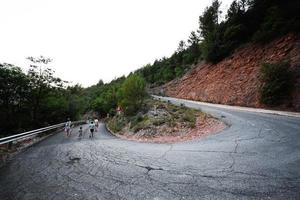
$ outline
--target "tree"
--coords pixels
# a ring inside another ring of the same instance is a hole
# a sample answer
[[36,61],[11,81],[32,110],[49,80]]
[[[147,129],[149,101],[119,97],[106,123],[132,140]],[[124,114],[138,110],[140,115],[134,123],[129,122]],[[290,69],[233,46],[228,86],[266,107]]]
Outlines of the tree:
[[102,79],[100,79],[97,84],[97,86],[101,86],[105,84],[104,83]]
[[219,15],[219,11],[220,3],[218,0],[214,0],[211,6],[207,8],[206,9],[203,14],[203,15],[199,17],[199,21],[200,33],[203,38],[202,49],[202,50],[205,60],[213,62],[215,62],[219,61],[220,57],[219,51],[220,45],[220,34],[218,30],[219,25],[218,21]]
[[65,82],[60,79],[53,76],[54,72],[51,68],[46,68],[46,65],[52,61],[50,58],[46,58],[42,56],[41,56],[37,58],[31,57],[26,58],[32,62],[28,71],[28,74],[27,74],[30,81],[29,85],[30,85],[31,92],[32,106],[32,115],[31,113],[32,120],[34,124],[38,124],[41,105],[42,102],[47,96],[51,91],[53,89],[61,89],[65,86],[64,85]]
[[141,76],[137,74],[132,74],[134,75],[129,76],[124,82],[120,91],[120,103],[121,107],[125,110],[125,114],[130,115],[132,115],[136,113],[141,107],[146,96],[146,85],[145,81]]
[[199,36],[197,35],[195,31],[192,31],[189,37],[188,42],[190,45],[190,46],[197,45],[199,44],[200,40]]
[[201,54],[200,48],[199,46],[200,38],[196,33],[195,31],[192,31],[189,37],[188,41],[189,45],[190,45],[185,53],[184,52],[183,59],[184,63],[190,64],[192,63],[196,63],[198,59]]
[[240,1],[234,0],[227,11],[226,20],[230,21],[230,22],[234,21],[236,23],[240,23],[240,17],[245,13],[246,9],[246,1],[244,0]]
[[211,34],[215,32],[217,28],[218,24],[219,11],[220,3],[218,0],[214,0],[211,6],[207,8],[206,9],[203,14],[203,15],[199,17],[199,21],[200,33],[201,35],[204,39],[205,40],[209,38]]
[[[10,64],[5,63],[0,65],[0,125],[1,123],[0,130],[0,134],[12,133],[20,127],[24,127],[28,126],[26,114],[28,111],[28,102],[30,102],[29,95],[30,90],[29,85],[29,81],[28,77],[24,74],[20,68]],[[24,119],[20,121],[15,119],[21,118],[22,116]]]
[[177,50],[177,52],[181,52],[185,50],[186,49],[186,45],[184,41],[182,39],[179,43]]

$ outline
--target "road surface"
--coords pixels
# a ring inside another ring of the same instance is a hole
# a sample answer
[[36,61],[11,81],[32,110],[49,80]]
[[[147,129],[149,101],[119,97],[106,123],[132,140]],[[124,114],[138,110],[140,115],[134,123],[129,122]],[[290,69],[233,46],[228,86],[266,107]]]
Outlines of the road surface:
[[300,199],[300,118],[266,114],[255,113],[202,106],[181,100],[171,99],[172,102],[178,104],[184,102],[187,106],[201,109],[225,121],[230,126],[220,133],[192,141],[173,144],[151,144],[121,140],[111,135],[102,123],[94,139],[84,138],[80,140],[74,134],[78,131],[74,128],[72,138],[65,138],[61,132],[33,146],[17,156],[5,166],[0,169],[0,199],[63,199],[144,199],[231,199]]

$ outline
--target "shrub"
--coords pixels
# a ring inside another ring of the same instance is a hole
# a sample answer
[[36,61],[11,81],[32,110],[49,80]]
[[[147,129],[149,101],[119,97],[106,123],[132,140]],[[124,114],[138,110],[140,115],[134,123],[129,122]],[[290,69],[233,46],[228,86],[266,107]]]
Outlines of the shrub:
[[291,71],[289,71],[289,63],[287,62],[279,62],[281,63],[269,64],[271,63],[266,63],[262,64],[261,69],[261,79],[263,83],[260,90],[260,99],[261,103],[272,106],[281,104],[283,99],[284,99],[288,96],[289,96],[294,86],[294,77]]
[[159,126],[167,122],[168,119],[163,117],[161,118],[160,118],[153,120],[153,125],[155,126]]
[[169,117],[167,122],[169,127],[175,127],[176,125],[175,118],[174,120],[171,116],[170,119]]
[[194,113],[192,112],[194,111],[188,110],[185,112],[184,113],[182,118],[184,120],[182,121],[194,123],[196,122],[196,117]]
[[130,76],[125,80],[123,84],[119,95],[121,100],[120,105],[124,108],[126,116],[127,115],[133,115],[142,107],[143,103],[144,100],[147,94],[146,93],[146,85],[145,81],[140,75],[136,74]]
[[108,127],[114,132],[118,132],[122,130],[126,124],[126,122],[124,118],[120,117],[115,117],[111,119],[108,123]]
[[151,123],[148,117],[146,116],[145,116],[142,121],[139,122],[130,128],[135,132],[135,133],[142,129],[146,129],[150,127],[151,125]]
[[131,123],[130,128],[132,128],[138,124],[140,122],[144,120],[144,118],[142,114],[138,113],[137,115],[131,118]]

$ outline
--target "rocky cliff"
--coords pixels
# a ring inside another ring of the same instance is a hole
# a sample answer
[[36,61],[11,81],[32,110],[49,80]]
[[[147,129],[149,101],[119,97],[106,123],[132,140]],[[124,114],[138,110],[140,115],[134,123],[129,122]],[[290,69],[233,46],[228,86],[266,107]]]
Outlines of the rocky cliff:
[[294,71],[296,75],[296,85],[291,98],[287,99],[282,106],[273,109],[279,109],[296,111],[300,111],[300,37],[292,34],[290,34],[265,45],[255,44],[248,44],[236,50],[233,54],[217,64],[200,63],[184,75],[182,78],[174,80],[164,85],[156,90],[162,92],[167,96],[222,104],[235,105],[254,107],[267,107],[259,102],[259,89],[261,85],[260,76],[260,70],[261,64],[267,62],[274,63],[285,60],[290,60],[290,70]]

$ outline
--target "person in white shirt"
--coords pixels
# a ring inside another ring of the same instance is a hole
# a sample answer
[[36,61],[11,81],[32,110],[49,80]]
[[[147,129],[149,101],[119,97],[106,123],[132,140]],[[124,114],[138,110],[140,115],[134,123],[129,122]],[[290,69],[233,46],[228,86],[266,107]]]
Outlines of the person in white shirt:
[[95,127],[95,133],[97,131],[99,126],[99,122],[97,118],[94,119]]
[[65,130],[67,138],[68,137],[71,135],[71,123],[72,125],[70,118],[68,118],[68,120],[65,125]]
[[94,121],[91,121],[89,125],[90,133],[90,134],[89,138],[93,138],[94,136],[95,126]]

